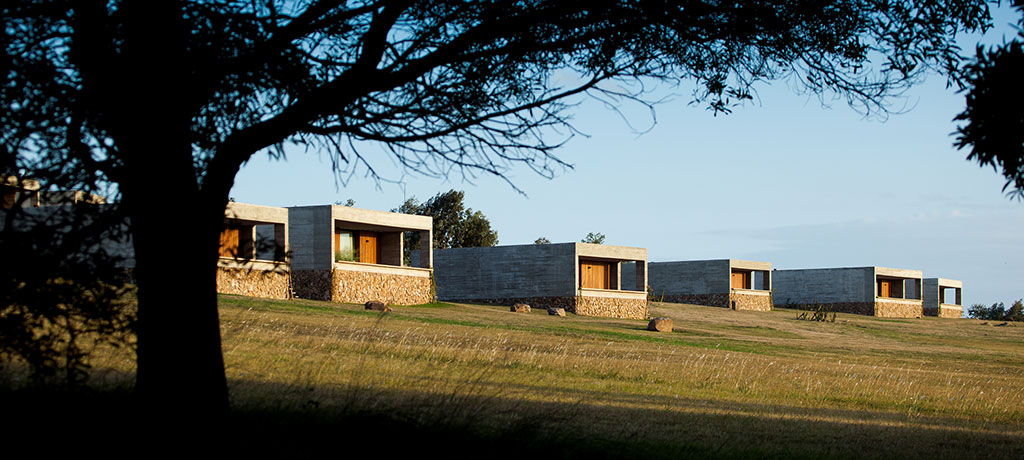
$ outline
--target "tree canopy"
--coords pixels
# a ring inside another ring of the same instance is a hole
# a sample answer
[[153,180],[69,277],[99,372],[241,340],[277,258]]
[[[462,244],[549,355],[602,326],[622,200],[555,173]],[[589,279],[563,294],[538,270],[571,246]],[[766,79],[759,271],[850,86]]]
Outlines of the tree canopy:
[[[152,403],[173,412],[228,407],[215,294],[217,246],[229,192],[240,167],[259,151],[283,160],[288,144],[327,153],[342,180],[357,173],[377,177],[373,145],[403,168],[430,176],[493,174],[501,177],[516,164],[548,176],[564,164],[554,152],[573,132],[569,117],[578,98],[592,96],[612,106],[631,100],[643,103],[649,81],[696,83],[694,98],[718,114],[751,97],[752,86],[760,81],[784,79],[798,90],[843,98],[864,110],[884,110],[887,100],[932,69],[959,80],[960,53],[955,35],[989,26],[987,3],[980,0],[897,1],[885,0],[752,0],[732,2],[631,0],[543,1],[356,0],[182,1],[7,0],[1,8],[4,84],[0,89],[0,143],[3,147],[0,173],[36,177],[45,173],[76,183],[77,190],[108,186],[112,198],[120,198],[132,232],[138,288],[138,389]],[[173,297],[191,299],[184,308]]]
[[603,244],[606,238],[604,234],[600,233],[589,232],[580,242],[595,244]]
[[955,145],[961,149],[970,149],[967,160],[974,160],[981,166],[989,166],[1001,171],[1006,180],[1003,191],[1020,199],[1024,199],[1024,100],[1024,23],[1024,1],[1015,0],[1014,5],[1020,14],[1017,37],[1008,43],[988,49],[979,46],[976,51],[976,57],[966,68],[966,108],[955,120],[967,122],[958,127]]
[[[440,249],[451,248],[495,246],[498,242],[498,233],[491,229],[490,223],[481,211],[465,207],[463,202],[465,195],[464,191],[449,190],[448,192],[440,193],[429,199],[424,203],[419,203],[415,197],[408,199],[398,208],[391,210],[395,212],[429,216],[433,217],[433,247]],[[418,247],[418,235],[410,235],[410,241],[406,241],[406,248]]]

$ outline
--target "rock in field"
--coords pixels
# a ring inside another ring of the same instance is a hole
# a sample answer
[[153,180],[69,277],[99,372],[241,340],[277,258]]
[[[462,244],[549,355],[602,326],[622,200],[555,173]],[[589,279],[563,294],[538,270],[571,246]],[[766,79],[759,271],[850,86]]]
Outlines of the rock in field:
[[368,310],[379,311],[384,312],[388,312],[392,311],[392,308],[388,307],[386,303],[379,301],[369,301],[365,303],[365,309]]
[[564,308],[550,307],[547,310],[549,315],[558,316],[562,317],[566,316]]
[[659,317],[651,320],[647,326],[647,330],[651,331],[664,332],[672,332],[673,328],[673,321],[671,318],[663,317]]
[[527,304],[520,303],[516,303],[510,307],[510,311],[513,312],[517,312],[528,313],[531,311],[531,307]]

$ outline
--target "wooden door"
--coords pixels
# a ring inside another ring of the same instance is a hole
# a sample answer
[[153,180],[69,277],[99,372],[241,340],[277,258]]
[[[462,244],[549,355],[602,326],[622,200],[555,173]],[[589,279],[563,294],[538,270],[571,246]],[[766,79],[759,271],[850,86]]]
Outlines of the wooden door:
[[373,232],[359,231],[359,262],[378,264],[379,256],[379,233]]
[[584,288],[603,289],[610,289],[610,277],[611,271],[608,263],[600,262],[586,262],[580,261],[580,287]]
[[222,231],[220,235],[220,246],[219,253],[220,257],[234,258],[238,255],[239,239],[239,228],[231,226],[226,226]]
[[880,297],[891,297],[891,280],[878,280],[878,289]]
[[731,287],[734,289],[748,289],[750,285],[749,280],[750,272],[731,272]]

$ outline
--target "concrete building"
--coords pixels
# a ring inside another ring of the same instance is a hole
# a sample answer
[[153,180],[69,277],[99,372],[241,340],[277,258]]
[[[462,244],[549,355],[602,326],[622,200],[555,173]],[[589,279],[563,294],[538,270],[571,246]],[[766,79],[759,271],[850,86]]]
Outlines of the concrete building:
[[[475,303],[503,304],[526,303],[534,307],[560,307],[579,315],[642,319],[647,317],[647,302],[645,288],[647,281],[647,249],[583,243],[560,243],[448,249],[434,251],[438,298],[442,300]],[[628,266],[632,276],[625,278],[621,276],[624,266]]]
[[662,301],[730,308],[736,310],[770,311],[773,307],[772,296],[772,272],[770,263],[729,259],[712,260],[653,262],[649,264],[649,284],[655,298]]
[[220,255],[217,273],[217,291],[221,293],[278,299],[291,298],[290,271],[287,258],[288,248],[288,210],[283,208],[231,202],[225,210],[225,223],[220,238]]
[[104,204],[106,199],[101,196],[79,190],[63,191],[43,190],[39,181],[34,179],[21,178],[11,175],[0,175],[0,209],[8,210],[17,207],[27,208],[84,204]]
[[931,316],[936,316],[946,318],[961,318],[963,310],[962,303],[962,281],[940,278],[928,278],[923,280],[923,309],[924,315]]
[[[432,221],[431,217],[368,210],[334,205],[288,207],[288,233],[293,291],[297,297],[309,299],[359,303],[374,300],[403,305],[428,303],[433,300],[432,286]],[[420,245],[415,267],[406,263],[403,233],[418,232]]]
[[923,316],[922,271],[870,266],[866,267],[781,270],[773,271],[773,297],[777,306],[803,306],[815,304],[829,305],[833,311],[887,317],[915,318]]

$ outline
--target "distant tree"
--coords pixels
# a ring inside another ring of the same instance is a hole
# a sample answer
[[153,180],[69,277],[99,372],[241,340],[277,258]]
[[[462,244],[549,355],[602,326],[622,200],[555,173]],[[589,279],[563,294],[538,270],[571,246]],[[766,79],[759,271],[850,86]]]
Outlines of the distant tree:
[[[449,190],[448,192],[439,193],[424,203],[419,203],[415,197],[409,198],[400,207],[392,209],[392,212],[429,216],[433,218],[433,247],[440,249],[449,248],[494,246],[498,244],[498,233],[491,229],[489,221],[482,212],[465,207],[463,202],[465,195],[464,191]],[[416,233],[407,233],[405,242],[406,260],[410,259],[412,248],[418,247],[420,236]]]
[[534,243],[535,244],[551,244],[551,241],[545,237],[541,237],[537,238]]
[[350,198],[344,201],[337,201],[333,204],[341,206],[350,207],[356,206],[355,205],[356,201]]
[[601,233],[596,233],[590,232],[580,241],[586,243],[598,244],[602,244],[605,240],[605,235]]
[[983,304],[974,304],[969,307],[967,315],[971,318],[998,321],[1024,321],[1024,299],[1019,299],[1013,303],[1007,310],[1002,302],[997,303],[993,303],[990,307]]
[[1021,15],[1018,25],[1018,36],[1009,43],[987,49],[981,46],[977,47],[975,59],[966,67],[965,78],[967,84],[966,109],[954,119],[967,122],[957,128],[957,138],[954,145],[960,149],[970,149],[967,160],[975,160],[981,167],[990,166],[997,171],[1001,168],[1006,181],[1002,189],[1009,196],[1024,200],[1024,1],[1014,0],[1014,6]]
[[580,98],[591,96],[614,108],[628,101],[651,104],[644,96],[653,83],[694,82],[695,98],[717,115],[751,98],[756,83],[783,79],[800,91],[841,98],[864,110],[884,110],[889,100],[933,69],[956,81],[960,65],[957,33],[988,27],[991,19],[986,1],[970,0],[676,2],[605,0],[574,2],[527,0],[517,2],[324,0],[102,2],[46,0],[6,0],[2,7],[2,66],[5,80],[0,90],[0,173],[26,175],[39,166],[64,168],[93,183],[113,185],[129,220],[135,256],[139,304],[137,390],[149,413],[223,414],[229,406],[215,289],[219,239],[229,195],[240,167],[260,152],[284,160],[286,144],[326,153],[341,178],[360,172],[378,178],[370,152],[378,152],[405,169],[435,177],[491,175],[503,178],[514,164],[549,177],[565,164],[554,153],[573,131],[570,114]]

